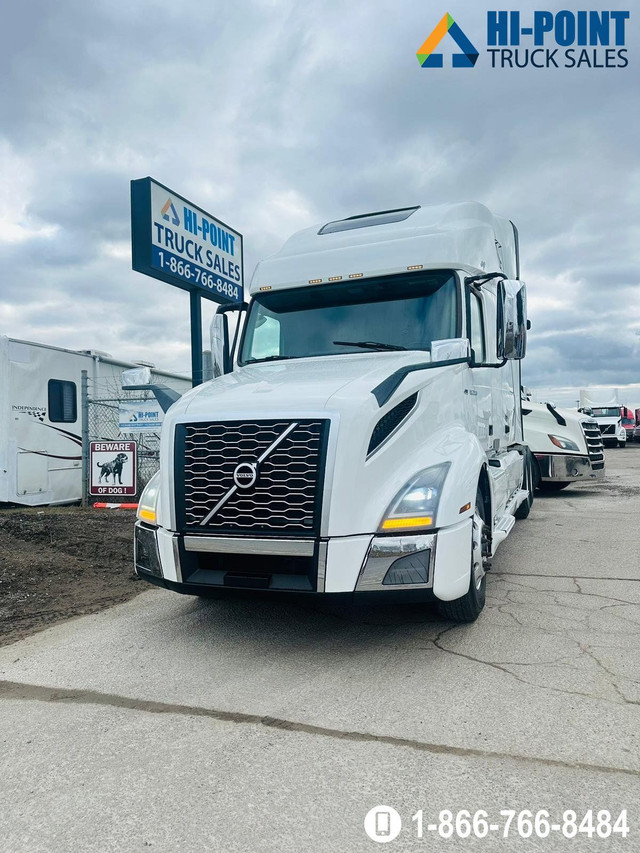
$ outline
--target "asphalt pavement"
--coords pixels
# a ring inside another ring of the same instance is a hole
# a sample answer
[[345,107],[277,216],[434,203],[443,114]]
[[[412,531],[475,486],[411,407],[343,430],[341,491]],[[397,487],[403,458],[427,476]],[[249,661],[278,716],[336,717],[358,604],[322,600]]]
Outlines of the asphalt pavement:
[[[347,853],[378,849],[362,826],[368,810],[381,804],[397,810],[403,826],[388,850],[640,850],[640,444],[607,451],[607,480],[536,498],[530,517],[518,523],[493,560],[485,611],[473,626],[453,626],[424,607],[371,608],[354,613],[270,602],[198,600],[153,588],[123,606],[67,622],[0,650],[0,849],[9,853],[85,851],[310,851]],[[549,811],[551,824],[565,825],[564,812],[609,811],[614,819],[627,808],[630,835],[588,839],[588,823],[572,841],[555,829],[546,838],[503,835],[508,810]],[[441,824],[441,811],[484,810],[494,825],[485,838],[444,838],[428,826]],[[394,816],[382,816],[378,832],[395,827]],[[419,818],[411,819],[422,809],[423,839],[418,838]]]

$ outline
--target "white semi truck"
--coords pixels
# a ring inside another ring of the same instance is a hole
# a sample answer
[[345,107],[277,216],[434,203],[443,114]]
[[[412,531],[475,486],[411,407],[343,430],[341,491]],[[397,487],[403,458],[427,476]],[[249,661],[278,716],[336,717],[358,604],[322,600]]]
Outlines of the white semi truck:
[[595,388],[580,389],[579,404],[579,411],[590,416],[597,421],[605,446],[617,446],[622,448],[626,447],[627,433],[622,421],[621,406],[617,398],[617,394]]
[[524,438],[534,457],[534,482],[543,491],[558,491],[576,482],[589,482],[603,478],[605,473],[605,463],[603,443],[597,421],[573,410],[560,409],[552,404],[524,400],[522,406],[524,429]]
[[135,567],[140,577],[176,592],[198,595],[230,593],[323,595],[355,602],[436,600],[445,616],[457,621],[474,621],[484,605],[486,576],[492,556],[518,518],[528,515],[533,496],[531,454],[523,442],[520,390],[520,360],[525,354],[527,326],[525,286],[519,278],[518,238],[515,226],[476,202],[443,206],[419,206],[335,220],[294,234],[277,255],[256,266],[237,353],[229,352],[228,306],[222,306],[211,325],[215,378],[185,394],[167,412],[162,432],[160,472],[141,497],[135,534]]

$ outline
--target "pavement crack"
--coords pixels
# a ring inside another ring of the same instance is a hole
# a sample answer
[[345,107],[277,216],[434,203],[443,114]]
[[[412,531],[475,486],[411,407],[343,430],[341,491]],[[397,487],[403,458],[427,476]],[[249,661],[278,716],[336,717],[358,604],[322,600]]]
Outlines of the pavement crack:
[[[495,577],[534,577],[554,579],[558,578],[571,580],[575,582],[576,576],[570,575],[554,574],[545,573],[505,572],[496,571],[492,569],[491,574]],[[582,580],[590,581],[592,580],[628,582],[640,582],[640,578],[625,578],[606,576],[577,576]]]
[[[481,665],[487,666],[510,676],[522,684],[536,689],[554,692],[559,694],[575,696],[620,705],[639,705],[640,703],[626,698],[618,689],[616,685],[612,685],[619,700],[580,691],[540,684],[522,677],[507,666],[531,666],[536,665],[512,662],[497,662],[484,660],[468,654],[447,648],[440,644],[440,639],[446,630],[438,635],[432,642],[443,653],[453,655]],[[541,662],[536,664],[541,667],[561,665],[562,658],[548,662]]]
[[[536,766],[556,767],[563,769],[640,777],[640,770],[575,761],[531,756],[503,751],[462,747],[388,735],[331,728],[264,715],[227,711],[205,707],[140,699],[86,689],[49,687],[25,683],[0,680],[0,699],[61,703],[79,704],[118,708],[153,714],[170,714],[189,717],[199,717],[224,722],[257,726],[360,743],[374,743],[415,750],[432,754],[466,758],[510,760]],[[452,629],[446,628],[439,636]]]

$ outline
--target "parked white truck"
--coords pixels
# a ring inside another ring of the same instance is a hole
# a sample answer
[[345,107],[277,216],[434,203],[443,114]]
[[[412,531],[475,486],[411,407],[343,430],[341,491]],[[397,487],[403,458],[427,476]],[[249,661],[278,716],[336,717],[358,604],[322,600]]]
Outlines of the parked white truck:
[[627,433],[622,421],[621,407],[616,394],[594,388],[580,389],[579,400],[579,411],[593,418],[597,421],[605,446],[617,446],[622,448],[626,447]]
[[226,305],[215,316],[211,336],[217,378],[185,394],[167,413],[162,431],[160,472],[141,497],[135,535],[136,571],[146,580],[178,592],[199,595],[229,592],[323,594],[356,602],[436,600],[445,616],[461,622],[475,619],[485,603],[485,577],[493,552],[532,505],[532,457],[523,442],[520,391],[520,360],[525,354],[527,324],[525,286],[519,279],[518,238],[514,225],[475,202],[447,206],[415,207],[351,217],[301,231],[290,238],[278,254],[256,266],[237,354],[229,353]]
[[604,477],[605,469],[604,448],[598,424],[594,419],[567,409],[560,409],[552,404],[523,400],[522,406],[525,441],[534,457],[534,479],[537,487],[544,491],[557,491],[577,482],[590,482]]

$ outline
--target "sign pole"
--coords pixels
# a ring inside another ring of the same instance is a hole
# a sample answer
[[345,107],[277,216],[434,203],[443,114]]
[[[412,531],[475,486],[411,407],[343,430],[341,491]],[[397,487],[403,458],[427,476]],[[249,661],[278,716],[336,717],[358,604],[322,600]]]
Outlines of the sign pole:
[[89,480],[90,478],[89,457],[89,413],[88,390],[88,374],[87,370],[81,370],[81,414],[82,470],[82,507],[88,507]]
[[203,361],[202,328],[201,297],[199,292],[192,290],[190,293],[190,311],[191,345],[192,385],[194,387],[203,383]]

